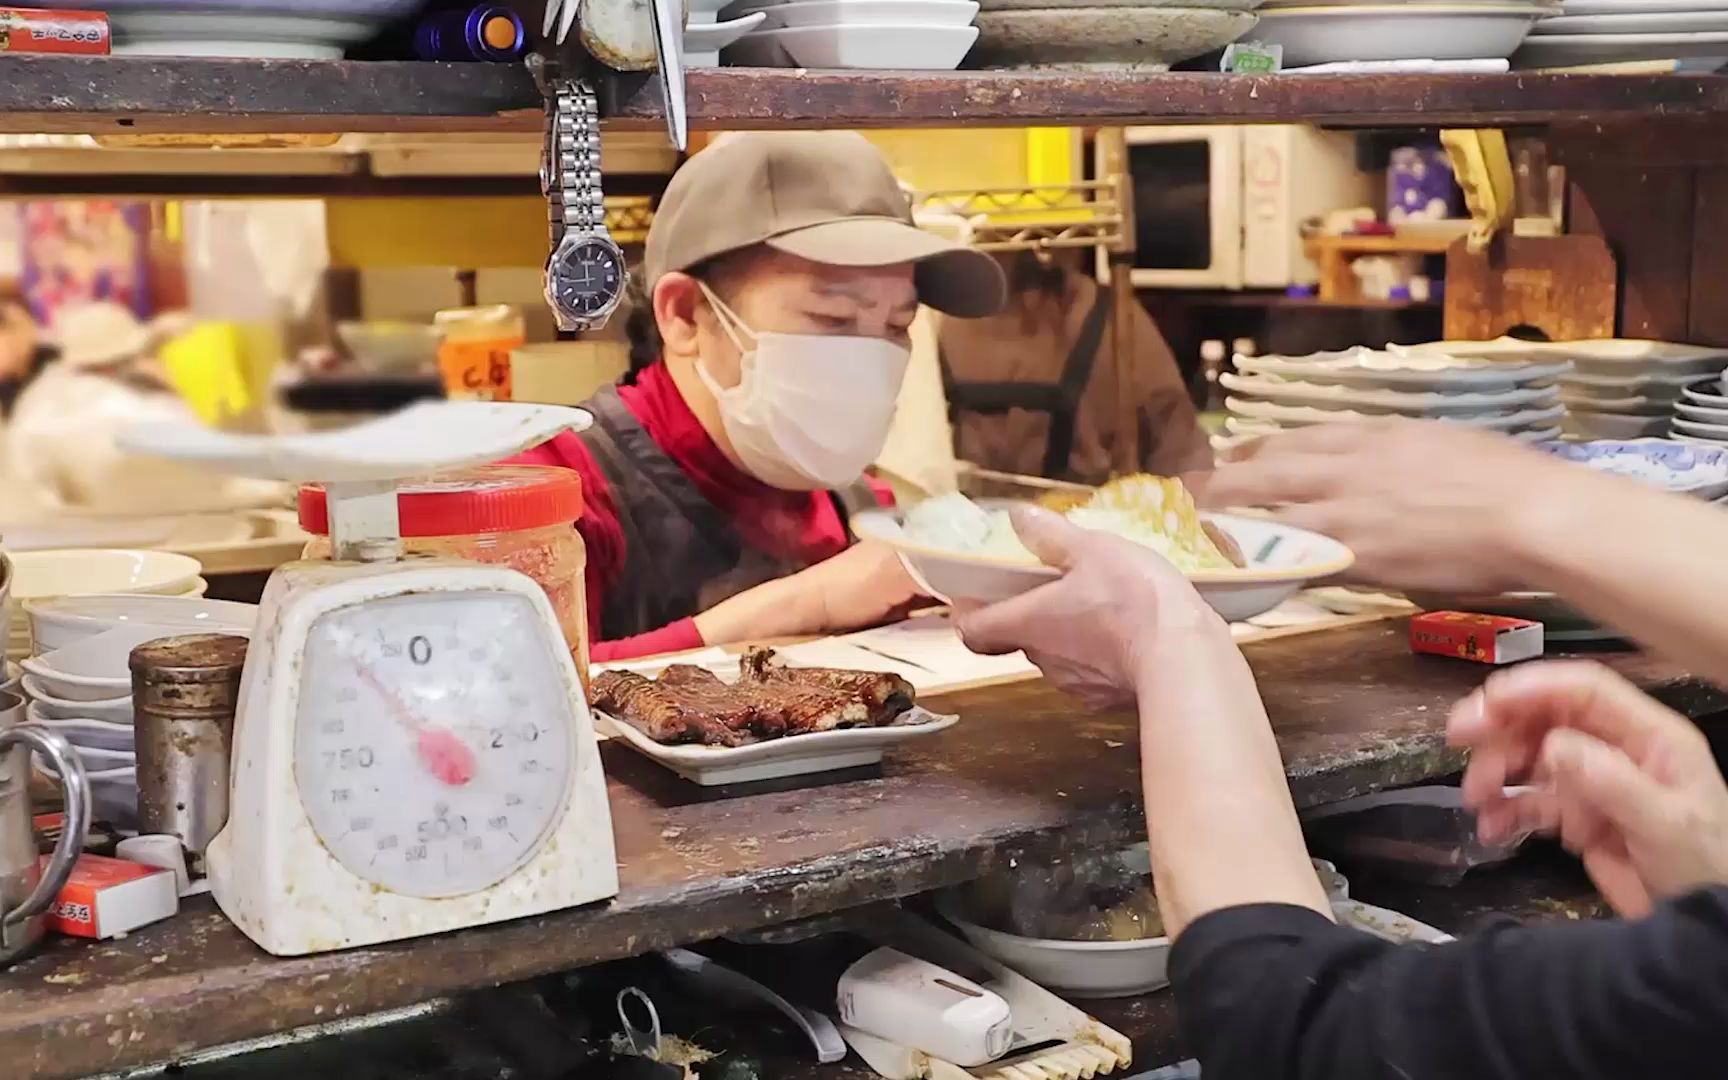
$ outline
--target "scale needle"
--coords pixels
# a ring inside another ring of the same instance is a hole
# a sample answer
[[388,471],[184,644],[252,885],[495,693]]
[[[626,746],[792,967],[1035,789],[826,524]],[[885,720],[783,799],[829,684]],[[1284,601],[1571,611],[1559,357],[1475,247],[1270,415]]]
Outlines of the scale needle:
[[461,738],[446,728],[430,725],[416,717],[397,694],[382,681],[370,667],[357,659],[352,659],[355,669],[363,682],[383,699],[397,720],[416,734],[416,751],[420,762],[427,772],[446,785],[454,787],[464,786],[472,780],[477,770],[477,763],[473,749]]

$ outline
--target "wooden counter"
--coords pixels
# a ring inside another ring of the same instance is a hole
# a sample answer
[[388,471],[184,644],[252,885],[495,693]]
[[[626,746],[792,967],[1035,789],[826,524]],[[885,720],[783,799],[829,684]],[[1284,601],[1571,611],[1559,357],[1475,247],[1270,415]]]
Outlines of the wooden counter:
[[[893,754],[885,767],[774,790],[703,792],[615,745],[605,751],[623,886],[615,901],[584,909],[388,946],[283,961],[263,955],[202,900],[178,917],[119,942],[98,945],[61,941],[0,977],[0,1057],[7,1080],[73,1077],[342,1016],[359,1014],[956,883],[1021,858],[1039,858],[1069,844],[1118,844],[1142,835],[1135,727],[1131,716],[1086,714],[1040,682],[958,694],[942,704],[964,715],[956,729]],[[1448,705],[1479,682],[1487,668],[1408,653],[1402,623],[1384,623],[1249,646],[1299,804],[1311,805],[1446,774],[1459,765],[1441,736]],[[1728,698],[1682,672],[1631,654],[1604,654],[1612,665],[1693,716],[1728,708]]]

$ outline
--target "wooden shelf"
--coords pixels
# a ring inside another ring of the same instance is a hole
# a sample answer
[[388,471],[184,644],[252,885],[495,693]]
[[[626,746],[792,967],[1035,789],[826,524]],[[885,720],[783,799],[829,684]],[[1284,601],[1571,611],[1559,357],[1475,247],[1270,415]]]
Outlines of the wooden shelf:
[[[972,122],[1003,125],[1298,121],[1354,127],[1465,125],[1522,126],[1619,122],[1630,127],[1670,118],[1728,115],[1728,76],[1445,75],[1231,76],[1210,73],[1162,74],[991,71],[918,73],[822,72],[788,69],[715,69],[692,71],[687,81],[692,128],[937,126]],[[427,63],[2,55],[0,59],[0,130],[11,132],[216,131],[535,131],[540,123],[539,97],[525,68],[513,65]],[[659,93],[651,76],[608,76],[601,95],[610,126],[651,131],[662,123]]]

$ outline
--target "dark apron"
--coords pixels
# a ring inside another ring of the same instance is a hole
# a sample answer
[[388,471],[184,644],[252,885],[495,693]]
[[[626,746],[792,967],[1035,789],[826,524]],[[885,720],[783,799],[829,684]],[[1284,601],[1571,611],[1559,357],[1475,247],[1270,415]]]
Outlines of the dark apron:
[[[606,387],[584,404],[596,422],[580,436],[608,482],[625,539],[625,561],[615,580],[607,583],[600,623],[600,640],[615,640],[647,632],[698,613],[737,593],[805,568],[805,563],[777,558],[746,544],[725,514],[704,498],[679,466],[657,445],[612,387]],[[843,491],[828,493],[848,531],[851,512],[879,505],[872,488],[862,479]]]
[[949,406],[951,422],[958,422],[958,413],[967,411],[995,416],[1016,409],[1047,413],[1049,421],[1042,476],[1059,479],[1068,477],[1079,409],[1094,370],[1110,310],[1111,293],[1101,288],[1068,356],[1057,383],[1010,381],[957,381],[945,357],[938,351],[944,387]]

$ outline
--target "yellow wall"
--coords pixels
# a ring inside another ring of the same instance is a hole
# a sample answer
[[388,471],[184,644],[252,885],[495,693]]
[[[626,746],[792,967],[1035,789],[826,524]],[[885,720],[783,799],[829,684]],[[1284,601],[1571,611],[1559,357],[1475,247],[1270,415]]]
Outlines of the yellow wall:
[[331,265],[342,267],[447,266],[466,268],[539,265],[545,261],[548,240],[546,203],[537,196],[490,196],[482,197],[410,198],[357,197],[326,200]]
[[[541,265],[546,255],[547,234],[544,204],[538,197],[470,197],[466,198],[333,198],[326,201],[331,265],[343,267],[448,266],[468,268]],[[874,130],[865,133],[883,152],[899,177],[917,189],[930,190],[1064,184],[1077,179],[1073,129],[967,129]]]

